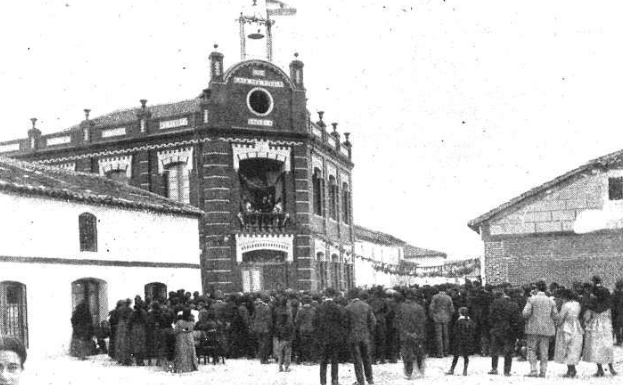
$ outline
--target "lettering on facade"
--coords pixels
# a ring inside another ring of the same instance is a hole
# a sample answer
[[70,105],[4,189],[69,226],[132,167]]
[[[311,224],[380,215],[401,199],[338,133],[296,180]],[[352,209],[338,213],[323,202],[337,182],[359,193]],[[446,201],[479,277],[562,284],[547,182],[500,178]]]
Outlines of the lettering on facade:
[[234,83],[240,84],[244,84],[256,86],[271,87],[283,88],[284,87],[284,83],[280,81],[274,81],[258,79],[244,78],[238,77],[234,77]]
[[188,118],[184,117],[186,118],[182,118],[173,120],[161,121],[159,124],[159,129],[168,129],[177,127],[186,126],[188,125]]
[[259,69],[253,69],[252,71],[252,75],[255,76],[260,76],[264,77],[265,75],[265,70]]
[[105,129],[101,131],[101,137],[103,138],[107,138],[126,135],[126,128],[124,127],[118,127],[120,128]]
[[252,118],[247,120],[249,125],[254,125],[267,127],[271,127],[273,126],[273,122],[272,120],[260,119],[256,119]]
[[71,136],[58,136],[60,137],[56,137],[46,138],[46,145],[49,146],[59,145],[63,144],[67,144],[71,142]]
[[236,237],[237,251],[236,249],[237,260],[238,264],[243,262],[243,254],[251,251],[262,250],[272,250],[281,251],[286,253],[286,261],[291,262],[293,261],[293,235],[263,235],[257,236],[237,235]]

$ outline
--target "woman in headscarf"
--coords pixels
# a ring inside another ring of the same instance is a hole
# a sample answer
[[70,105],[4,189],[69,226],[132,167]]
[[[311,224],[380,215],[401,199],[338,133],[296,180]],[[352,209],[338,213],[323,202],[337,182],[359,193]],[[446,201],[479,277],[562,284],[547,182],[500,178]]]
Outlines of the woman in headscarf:
[[132,314],[132,309],[128,306],[131,304],[131,300],[127,299],[123,305],[117,309],[117,315],[118,319],[115,342],[115,358],[119,364],[126,365],[131,365],[132,361],[131,352],[130,321],[130,318]]
[[560,291],[560,297],[564,302],[557,316],[557,328],[554,357],[555,362],[567,365],[569,371],[562,377],[571,378],[576,377],[576,366],[580,360],[582,352],[583,334],[584,334],[579,317],[581,311],[581,307],[574,292],[569,289],[564,289]]
[[174,368],[175,372],[181,373],[184,372],[189,372],[198,370],[198,362],[195,349],[194,340],[192,332],[194,329],[194,322],[189,308],[185,308],[180,319],[176,321],[174,329],[175,337],[175,345]]
[[130,317],[130,333],[132,348],[132,354],[137,366],[143,366],[147,351],[146,340],[147,316],[147,311],[144,309],[145,303],[136,299],[134,309]]
[[71,317],[72,331],[72,335],[70,347],[70,355],[77,357],[83,360],[89,355],[93,355],[94,346],[93,335],[94,337],[93,319],[87,303],[81,302],[76,307]]
[[611,374],[616,375],[617,373],[613,366],[613,333],[611,319],[611,300],[609,290],[602,286],[599,277],[594,277],[593,282],[594,286],[584,315],[585,333],[583,360],[587,362],[597,363],[597,368],[596,377],[604,376],[602,364],[608,364]]

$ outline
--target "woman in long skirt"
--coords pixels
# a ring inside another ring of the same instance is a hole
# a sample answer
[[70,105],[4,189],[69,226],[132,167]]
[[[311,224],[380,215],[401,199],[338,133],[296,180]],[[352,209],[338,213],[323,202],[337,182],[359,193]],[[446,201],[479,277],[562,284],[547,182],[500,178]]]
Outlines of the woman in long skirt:
[[611,302],[609,290],[601,286],[600,282],[596,282],[587,310],[584,314],[585,328],[585,336],[583,356],[583,361],[597,363],[597,368],[596,377],[604,376],[603,364],[608,364],[611,375],[617,374],[613,366],[613,333],[611,319]]
[[70,347],[70,354],[81,359],[85,359],[88,356],[94,354],[94,349],[95,345],[93,340],[94,332],[92,316],[87,303],[83,302],[77,305],[71,317],[72,329],[72,335]]
[[182,318],[175,323],[174,331],[175,335],[175,345],[174,368],[175,372],[189,372],[198,370],[198,364],[192,331],[194,330],[194,323],[189,308],[183,309]]
[[130,300],[126,300],[124,305],[117,309],[118,322],[117,324],[115,342],[115,358],[119,364],[126,365],[132,365],[132,360],[131,354],[132,352],[131,347],[130,318],[132,314],[132,310],[129,306]]
[[554,358],[555,362],[567,365],[569,371],[562,377],[571,378],[576,377],[576,366],[579,362],[582,354],[583,331],[579,317],[581,311],[581,307],[573,291],[569,289],[563,289],[560,294],[564,302],[557,316],[557,330],[555,344]]

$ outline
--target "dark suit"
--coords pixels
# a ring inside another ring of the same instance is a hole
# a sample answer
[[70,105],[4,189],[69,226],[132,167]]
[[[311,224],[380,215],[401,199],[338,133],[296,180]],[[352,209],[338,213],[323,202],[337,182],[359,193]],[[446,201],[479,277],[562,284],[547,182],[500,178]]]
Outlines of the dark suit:
[[344,341],[343,337],[346,333],[346,323],[345,310],[333,300],[326,300],[318,307],[313,319],[313,329],[317,339],[319,349],[320,363],[320,384],[326,385],[326,373],[328,362],[331,361],[331,384],[338,385],[338,375],[339,353]]
[[424,308],[412,300],[408,299],[399,306],[394,323],[399,332],[401,349],[404,365],[405,375],[410,376],[412,375],[415,360],[417,363],[419,371],[423,371],[424,351],[423,345],[426,338],[426,324],[427,320]]
[[370,353],[371,353],[371,337],[375,331],[376,321],[372,308],[366,303],[358,299],[354,299],[346,308],[351,349],[355,372],[358,384],[364,385],[364,372],[366,380],[370,383],[373,383],[373,378]]
[[497,370],[498,360],[499,355],[504,355],[504,373],[511,373],[512,357],[515,341],[517,337],[520,318],[520,314],[518,305],[507,297],[501,297],[494,300],[490,306],[489,324],[491,325],[490,333],[491,341],[492,370]]
[[270,307],[265,303],[259,300],[255,302],[255,309],[253,321],[253,331],[257,336],[259,344],[259,358],[262,363],[267,363],[271,349],[272,327],[272,312]]

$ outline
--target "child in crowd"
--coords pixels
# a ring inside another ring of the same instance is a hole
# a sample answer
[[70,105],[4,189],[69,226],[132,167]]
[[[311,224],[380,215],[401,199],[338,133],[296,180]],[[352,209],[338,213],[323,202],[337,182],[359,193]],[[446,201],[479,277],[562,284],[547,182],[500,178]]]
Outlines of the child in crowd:
[[468,315],[468,309],[462,306],[459,310],[459,317],[454,325],[453,332],[453,353],[454,355],[450,370],[445,374],[450,375],[454,375],[454,370],[458,362],[459,356],[463,356],[464,363],[463,370],[463,375],[467,377],[467,370],[469,362],[469,355],[472,354],[474,345],[474,333],[475,325]]

